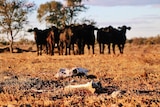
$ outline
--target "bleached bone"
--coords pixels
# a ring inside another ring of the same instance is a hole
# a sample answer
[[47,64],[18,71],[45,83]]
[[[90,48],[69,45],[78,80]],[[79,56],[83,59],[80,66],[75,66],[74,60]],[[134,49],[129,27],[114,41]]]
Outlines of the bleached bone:
[[87,75],[88,70],[84,68],[79,67],[75,67],[70,69],[66,68],[61,68],[55,75],[56,78],[63,78],[73,76],[77,76],[75,75],[82,74]]
[[82,89],[80,88],[85,89],[86,89],[90,91],[92,93],[96,92],[95,91],[95,88],[92,87],[93,83],[93,81],[89,82],[88,82],[85,84],[73,85],[69,85],[65,87],[65,90],[69,90],[78,89]]
[[43,90],[31,89],[32,92],[43,93],[41,92],[46,92],[46,90]]
[[54,92],[54,90],[40,90],[32,88],[31,90],[30,88],[30,91],[38,93],[49,92]]
[[110,96],[113,98],[115,98],[122,95],[120,90],[112,92],[112,94]]
[[66,68],[61,68],[55,75],[56,78],[62,78],[70,76],[72,76],[72,74],[71,70],[70,70]]

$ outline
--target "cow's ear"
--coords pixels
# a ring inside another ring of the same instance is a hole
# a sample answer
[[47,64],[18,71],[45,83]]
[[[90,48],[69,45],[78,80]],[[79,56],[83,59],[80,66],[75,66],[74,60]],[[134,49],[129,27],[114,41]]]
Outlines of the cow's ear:
[[28,29],[27,32],[32,32],[34,30],[32,29]]
[[36,27],[32,30],[34,31],[38,31],[38,28]]
[[122,27],[118,27],[118,29],[122,29]]
[[128,30],[131,30],[131,27],[128,27]]

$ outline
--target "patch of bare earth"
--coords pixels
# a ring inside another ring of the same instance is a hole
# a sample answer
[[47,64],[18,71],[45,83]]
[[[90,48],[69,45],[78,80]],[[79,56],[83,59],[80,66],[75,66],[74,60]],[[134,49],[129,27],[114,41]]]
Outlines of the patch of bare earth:
[[[76,106],[85,107],[95,107],[99,106],[104,107],[159,107],[160,105],[160,45],[133,45],[127,44],[123,55],[118,54],[118,50],[116,50],[117,54],[115,55],[112,54],[108,55],[106,49],[104,55],[99,54],[98,46],[96,46],[96,55],[89,54],[86,51],[85,55],[81,55],[59,56],[57,53],[53,56],[43,54],[42,56],[37,56],[36,52],[11,53],[0,53],[0,106],[34,106],[46,106],[69,107],[78,107]],[[70,77],[62,79],[56,79],[54,76],[60,68],[71,68],[74,67],[81,67],[85,68],[89,70],[89,75],[93,75],[97,77],[94,82],[100,81],[103,88],[103,91],[92,93],[88,90],[82,89],[70,91],[65,91],[64,87],[73,83],[76,84],[83,84],[91,81],[92,79],[85,77]],[[115,96],[111,93],[117,91],[120,90],[121,94]]]

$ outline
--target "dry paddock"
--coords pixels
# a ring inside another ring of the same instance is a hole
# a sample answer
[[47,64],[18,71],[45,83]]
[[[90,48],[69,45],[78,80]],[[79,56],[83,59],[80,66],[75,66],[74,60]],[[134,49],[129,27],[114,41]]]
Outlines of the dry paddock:
[[[42,56],[37,56],[36,52],[32,52],[14,53],[13,54],[7,53],[0,53],[0,106],[8,106],[15,107],[19,106],[36,107],[42,106],[61,107],[122,107],[160,107],[160,45],[135,45],[127,44],[123,55],[119,54],[118,50],[116,50],[117,55],[110,54],[109,56],[105,50],[105,55],[100,55],[98,52],[98,48],[96,45],[96,54],[88,54],[86,50],[85,55],[77,55],[59,56],[57,53],[53,56],[43,54]],[[73,67],[81,67],[85,68],[89,70],[88,74],[96,76],[94,80],[95,82],[100,81],[101,85],[105,91],[92,93],[87,90],[83,89],[71,91],[65,91],[64,87],[70,84],[74,81],[74,84],[83,84],[91,81],[91,78],[81,77],[70,77],[62,79],[56,79],[54,76],[60,68],[71,68]],[[115,97],[111,97],[111,92],[119,90],[123,93]]]

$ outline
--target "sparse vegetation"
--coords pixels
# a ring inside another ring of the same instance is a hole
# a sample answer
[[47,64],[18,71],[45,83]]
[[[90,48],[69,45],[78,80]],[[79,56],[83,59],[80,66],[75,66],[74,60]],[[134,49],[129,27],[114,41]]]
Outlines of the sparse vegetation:
[[34,45],[35,43],[35,41],[34,40],[30,40],[25,38],[22,38],[17,42],[14,44],[18,45],[16,44],[21,45]]
[[[0,53],[0,106],[29,106],[33,107],[38,106],[58,106],[68,107],[79,106],[98,107],[96,106],[107,107],[115,106],[122,107],[129,107],[127,106],[136,107],[156,107],[160,106],[160,69],[159,63],[160,61],[160,44],[152,45],[142,45],[126,44],[125,51],[123,55],[118,54],[114,55],[113,54],[109,55],[107,53],[107,49],[104,55],[100,55],[98,50],[100,50],[96,44],[95,55],[87,55],[87,49],[85,49],[85,55],[76,55],[60,56],[56,52],[54,56],[49,56],[44,54],[41,56],[37,56],[35,52],[28,52],[9,54],[11,53]],[[91,81],[91,79],[76,77],[72,77],[61,79],[56,79],[54,76],[60,68],[70,68],[76,66],[85,68],[89,70],[89,74],[94,74],[97,78],[93,81],[100,81],[105,91],[104,93],[91,93],[87,90],[64,91],[64,86],[71,84],[74,80],[74,84],[83,84]],[[114,97],[110,97],[112,92],[116,90],[120,90],[123,92],[120,96]],[[37,48],[33,47],[33,51]]]
[[140,45],[153,44],[160,44],[160,35],[157,35],[156,37],[143,38],[141,37],[137,38],[137,37],[129,40],[126,42],[131,43],[136,45]]
[[0,46],[9,45],[9,41],[8,43],[2,36],[0,39]]
[[[160,44],[160,35],[158,35],[154,37],[145,38],[139,37],[138,39],[138,37],[127,40],[127,43],[135,45],[153,45]],[[31,49],[33,46],[34,48],[35,42],[34,40],[30,40],[25,38],[21,38],[21,39],[18,40],[20,41],[15,42],[13,48],[16,48],[14,47],[18,48],[22,48],[22,45],[27,47],[28,45]],[[9,44],[9,42],[3,38],[0,38],[0,45],[1,47],[0,48],[5,46],[5,49]],[[97,40],[95,44],[97,45],[97,43],[98,45]],[[8,50],[9,52],[9,49]]]

